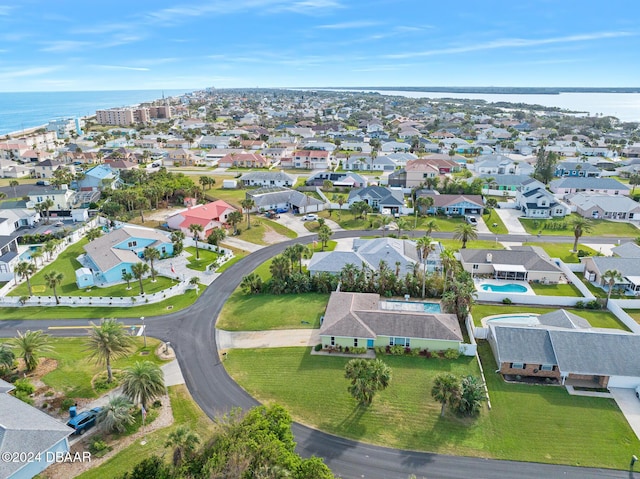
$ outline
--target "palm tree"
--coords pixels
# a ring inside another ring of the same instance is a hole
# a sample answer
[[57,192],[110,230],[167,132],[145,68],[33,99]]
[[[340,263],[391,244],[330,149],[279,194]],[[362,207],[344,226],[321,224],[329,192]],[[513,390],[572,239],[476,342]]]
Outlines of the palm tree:
[[237,235],[238,229],[237,231],[237,226],[242,220],[243,216],[241,212],[237,211],[232,211],[227,217],[227,222],[233,227],[234,231],[234,235]]
[[45,212],[47,217],[46,224],[49,224],[50,220],[50,210],[54,205],[54,201],[49,198],[48,198],[39,204],[43,205],[41,206]]
[[131,271],[133,275],[139,282],[140,294],[143,295],[144,293],[143,284],[142,280],[144,275],[149,272],[149,266],[145,263],[140,262],[132,265],[131,267]]
[[23,334],[18,331],[18,337],[11,340],[10,344],[16,352],[17,356],[23,359],[27,372],[32,372],[37,367],[40,355],[53,351],[49,343],[50,336],[45,334],[41,330],[33,331],[28,330]]
[[274,257],[269,267],[269,270],[273,278],[276,279],[284,280],[290,275],[291,271],[291,263],[288,258],[283,255],[279,255]]
[[0,343],[0,372],[3,369],[11,369],[13,366],[15,360],[15,356],[12,350],[8,345],[4,343]]
[[18,198],[17,197],[17,193],[16,188],[20,183],[16,180],[12,180],[9,182],[9,186],[13,188],[14,193],[14,197]]
[[124,369],[122,381],[122,392],[135,403],[140,403],[142,408],[146,409],[147,403],[161,396],[165,393],[165,389],[163,373],[160,367],[156,364],[150,361],[138,361],[134,365]]
[[52,257],[52,253],[54,252],[56,248],[56,243],[52,240],[50,240],[46,242],[42,248],[44,253],[46,253],[48,257],[48,260],[51,261]]
[[240,203],[242,207],[245,211],[247,216],[247,229],[251,229],[250,220],[250,211],[254,206],[255,208],[255,201],[251,198],[245,198],[245,199],[240,202]]
[[90,242],[96,239],[102,235],[102,228],[98,227],[94,228],[93,228],[88,231],[87,230],[86,237],[89,242]]
[[261,292],[263,286],[261,277],[255,273],[250,273],[243,277],[240,286],[243,291],[247,294],[257,294]]
[[183,242],[185,238],[184,232],[180,231],[175,231],[171,233],[171,240],[173,244],[173,251],[174,255],[178,255],[182,252],[184,247]]
[[431,236],[432,232],[435,231],[439,231],[440,229],[439,224],[436,219],[432,218],[425,223],[424,226],[426,229],[426,234],[427,236]]
[[36,270],[35,266],[31,263],[25,261],[21,261],[14,267],[14,272],[26,280],[28,288],[29,296],[32,296],[32,290],[30,282],[30,277]]
[[63,274],[54,270],[44,275],[45,282],[49,288],[52,288],[55,299],[57,305],[60,304],[56,289],[61,283],[64,278]]
[[289,258],[293,263],[298,263],[299,269],[299,273],[302,273],[302,261],[303,257],[308,256],[310,252],[309,247],[301,243],[297,243],[286,248],[283,254]]
[[442,264],[444,281],[443,288],[446,292],[446,284],[448,279],[452,279],[455,277],[456,271],[459,268],[460,264],[456,258],[453,250],[449,249],[444,249],[440,255],[440,259]]
[[150,262],[150,270],[152,278],[152,282],[156,282],[155,276],[156,272],[154,266],[154,261],[160,258],[160,252],[154,247],[149,246],[144,248],[143,252],[144,260]]
[[122,273],[122,279],[127,282],[127,290],[129,290],[131,289],[130,282],[133,278],[133,275],[129,272],[126,271]]
[[463,223],[458,225],[455,229],[454,235],[454,239],[460,240],[462,243],[462,249],[466,248],[466,245],[469,240],[476,240],[478,236],[477,231],[475,226],[467,223]]
[[324,251],[324,249],[327,245],[328,242],[330,238],[333,233],[329,226],[325,224],[320,227],[318,231],[318,238],[321,242],[321,250]]
[[376,224],[381,228],[382,232],[382,235],[384,238],[387,227],[393,220],[393,218],[389,215],[381,215],[377,221]]
[[422,264],[422,298],[425,298],[426,280],[427,269],[426,267],[427,259],[429,254],[433,249],[432,239],[427,236],[419,238],[416,242],[416,247],[420,260]]
[[181,425],[170,433],[165,444],[165,447],[174,447],[173,460],[174,466],[178,467],[182,464],[184,460],[191,456],[195,451],[200,441],[200,437],[187,426]]
[[456,408],[459,413],[470,416],[477,414],[480,410],[482,403],[487,400],[487,398],[483,383],[479,381],[477,377],[470,375],[462,378],[460,385],[461,387],[461,394]]
[[461,388],[460,383],[457,377],[450,373],[442,373],[435,377],[433,386],[431,392],[432,397],[437,401],[441,403],[441,416],[444,417],[447,405],[451,405],[457,402],[461,394]]
[[575,238],[573,247],[573,251],[576,252],[578,247],[578,242],[581,236],[585,233],[590,233],[593,228],[593,223],[589,220],[585,218],[579,217],[575,217],[571,224]]
[[410,226],[409,222],[406,218],[402,217],[396,220],[396,225],[398,229],[397,237],[399,238],[403,235],[401,234],[403,230],[409,230]]
[[380,359],[371,360],[361,359],[352,359],[345,365],[345,377],[352,382],[348,389],[352,396],[358,401],[361,406],[367,406],[371,404],[375,393],[379,390],[383,390],[387,388],[391,380],[391,369]]
[[197,223],[193,223],[189,225],[189,230],[191,233],[195,242],[196,252],[196,259],[199,260],[199,255],[198,240],[200,237],[200,233],[204,232],[203,231],[203,226]]
[[38,267],[38,259],[42,258],[43,257],[43,253],[42,248],[38,248],[32,252],[31,253],[31,259],[33,263],[36,268]]
[[127,334],[126,330],[121,323],[113,319],[105,319],[98,325],[91,323],[92,327],[87,344],[86,350],[90,352],[89,358],[100,364],[104,364],[107,369],[107,381],[112,383],[113,377],[111,365],[111,361],[119,358],[126,357],[130,352],[133,346],[133,338]]
[[131,413],[132,403],[125,395],[119,395],[110,398],[107,404],[102,407],[96,418],[98,424],[107,432],[125,432],[127,426],[134,423],[135,419]]
[[613,289],[616,284],[623,281],[623,275],[619,270],[615,269],[609,269],[611,270],[606,270],[602,276],[602,279],[606,282],[608,286],[607,303],[608,303],[612,294]]

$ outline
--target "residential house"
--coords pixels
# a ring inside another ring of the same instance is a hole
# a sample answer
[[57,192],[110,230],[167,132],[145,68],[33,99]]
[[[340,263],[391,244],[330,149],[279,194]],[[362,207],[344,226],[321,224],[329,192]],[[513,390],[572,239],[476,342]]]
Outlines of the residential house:
[[178,149],[170,151],[166,160],[170,166],[176,165],[183,166],[194,166],[200,162],[200,159],[191,151],[187,149],[182,148],[178,148]]
[[280,212],[290,211],[296,214],[301,213],[317,212],[323,210],[325,203],[313,197],[292,189],[281,187],[265,187],[246,192],[246,197],[253,199],[256,205],[252,211],[257,211],[262,212],[272,210]]
[[218,161],[218,167],[233,167],[256,168],[266,168],[270,165],[269,160],[265,158],[261,155],[256,153],[231,153],[226,155]]
[[563,276],[562,270],[556,265],[542,248],[533,246],[514,246],[509,250],[469,249],[469,248],[461,249],[459,253],[461,263],[464,270],[474,275],[489,275],[496,279],[540,282],[547,283],[558,283]]
[[40,219],[40,213],[32,209],[22,208],[4,208],[0,210],[0,235],[8,236],[12,234],[20,228],[36,226]]
[[[507,196],[511,197],[516,196],[518,191],[526,181],[531,180],[531,177],[527,175],[516,175],[507,174],[503,175],[481,175],[479,178],[483,180],[482,191],[482,195],[503,196]],[[472,181],[471,177],[468,181]]]
[[147,247],[152,247],[158,250],[162,257],[173,255],[173,244],[168,235],[157,230],[128,226],[117,229],[88,243],[83,247],[86,254],[78,259],[83,266],[90,268],[96,280],[95,284],[105,284],[121,282],[123,273],[132,273],[131,266],[142,261],[144,257],[143,251]]
[[476,173],[480,175],[496,175],[500,174],[529,175],[533,173],[534,169],[531,165],[523,161],[515,161],[508,157],[498,154],[491,155],[485,155],[478,157],[474,166]]
[[557,217],[563,217],[570,214],[570,207],[563,202],[559,200],[552,194],[546,190],[544,184],[532,178],[523,183],[519,190],[516,193],[516,207],[522,211],[524,217],[543,219]]
[[[610,257],[600,256],[584,257],[579,259],[584,266],[584,278],[591,283],[608,291],[608,278],[604,277],[606,272],[617,270],[621,275],[622,279],[615,282],[614,288],[625,290],[628,294],[638,296],[640,295],[640,257],[627,246],[627,251],[622,250],[618,250],[618,254],[625,254],[625,257],[620,256]],[[626,257],[630,249],[632,254]]]
[[423,191],[417,191],[417,197],[424,197],[429,196],[433,198],[434,202],[433,206],[424,212],[429,214],[442,213],[451,216],[474,214],[481,214],[484,208],[484,203],[481,195],[468,195],[446,194],[439,194],[433,195]]
[[10,160],[0,159],[0,177],[7,178],[22,178],[30,176],[32,171],[31,167],[21,165],[15,162]]
[[374,212],[385,212],[385,210],[392,214],[399,214],[401,209],[404,205],[404,196],[401,190],[387,188],[379,186],[369,186],[367,187],[351,191],[348,198],[347,203],[350,206],[356,202],[362,201],[370,205]]
[[392,171],[396,169],[396,163],[386,156],[373,156],[369,155],[355,154],[343,160],[342,165],[345,170],[376,171]]
[[592,177],[599,178],[601,175],[601,171],[598,167],[587,162],[575,162],[565,161],[560,163],[556,166],[555,177]]
[[521,377],[535,377],[544,380],[556,380],[562,384],[582,386],[589,383],[595,388],[635,388],[640,382],[640,336],[621,330],[592,328],[584,318],[563,310],[560,310],[537,316],[538,324],[530,326],[511,324],[504,322],[488,322],[489,328],[488,341],[492,349],[500,373],[514,379]]
[[353,172],[344,172],[322,171],[312,174],[306,181],[306,186],[323,186],[325,181],[331,181],[334,187],[361,188],[367,186],[367,180],[358,174]]
[[292,167],[300,169],[328,169],[331,165],[331,152],[319,150],[297,150],[293,153],[292,162]]
[[17,238],[15,235],[9,236],[4,236],[0,236],[0,281],[7,282],[14,279],[14,267],[20,260],[18,252]]
[[640,220],[640,204],[626,196],[616,196],[587,193],[584,192],[571,195],[567,198],[567,202],[574,207],[576,212],[580,215],[586,218],[601,219],[624,220]]
[[420,160],[438,169],[439,173],[441,175],[459,172],[466,163],[466,158],[458,155],[453,156],[441,154],[433,154],[424,157]]
[[120,178],[119,171],[110,167],[109,165],[104,164],[98,165],[84,172],[81,179],[77,180],[76,184],[78,190],[85,191],[101,191],[105,189],[116,189],[120,184]]
[[[431,314],[417,308],[412,311],[399,311],[386,308],[393,303],[381,302],[379,294],[365,293],[333,292],[328,302],[319,333],[324,348],[351,347],[364,347],[369,348],[399,345],[407,348],[440,351],[450,349],[459,350],[463,340],[462,332],[455,314]],[[417,303],[418,307],[423,308],[423,304]]]
[[67,188],[66,185],[62,185],[59,189],[49,189],[30,191],[28,194],[30,203],[36,204],[41,203],[49,199],[53,200],[53,205],[51,210],[69,210],[75,205],[75,192],[72,190]]
[[565,195],[582,192],[597,193],[609,195],[629,195],[630,191],[629,187],[612,178],[596,178],[574,177],[569,177],[551,181],[549,187],[552,192],[558,195]]
[[246,173],[239,178],[243,186],[262,186],[266,187],[271,186],[288,187],[292,187],[295,181],[293,177],[281,171],[267,171],[253,172]]
[[15,388],[12,384],[0,379],[0,455],[3,459],[0,463],[0,477],[8,479],[28,479],[38,476],[50,465],[61,462],[59,458],[71,453],[68,438],[74,431],[65,424],[42,411],[8,393]]
[[382,144],[381,147],[381,151],[385,153],[404,152],[409,152],[411,149],[411,143],[398,142],[394,141],[390,141]]
[[173,230],[181,230],[186,236],[193,236],[189,228],[193,224],[200,224],[203,228],[201,235],[201,239],[207,238],[214,228],[223,228],[227,223],[228,214],[238,210],[221,199],[207,204],[193,206],[173,214],[167,218],[167,226]]
[[31,166],[32,170],[32,177],[37,178],[53,178],[54,174],[53,174],[57,169],[64,168],[64,163],[56,160],[48,159],[32,164]]

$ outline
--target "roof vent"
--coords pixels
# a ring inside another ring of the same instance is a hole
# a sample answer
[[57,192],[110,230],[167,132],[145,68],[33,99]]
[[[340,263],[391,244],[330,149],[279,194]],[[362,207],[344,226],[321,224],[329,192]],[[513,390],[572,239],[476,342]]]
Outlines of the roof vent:
[[491,263],[492,261],[492,253],[487,253],[486,256],[486,261],[487,263]]

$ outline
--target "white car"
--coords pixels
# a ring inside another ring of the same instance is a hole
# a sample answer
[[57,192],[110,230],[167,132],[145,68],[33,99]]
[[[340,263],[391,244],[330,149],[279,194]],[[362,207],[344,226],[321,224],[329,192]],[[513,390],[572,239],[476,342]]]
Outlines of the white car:
[[314,221],[318,220],[318,216],[315,214],[307,214],[301,219],[304,221]]
[[468,223],[475,226],[479,223],[478,222],[476,218],[472,216],[467,216],[466,219],[467,223]]

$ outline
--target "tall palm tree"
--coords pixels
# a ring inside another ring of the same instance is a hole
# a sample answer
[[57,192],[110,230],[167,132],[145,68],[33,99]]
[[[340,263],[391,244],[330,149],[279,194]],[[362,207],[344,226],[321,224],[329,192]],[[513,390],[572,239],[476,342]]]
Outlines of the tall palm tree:
[[42,248],[38,248],[32,252],[31,253],[31,259],[33,263],[36,268],[38,267],[38,260],[42,258],[43,257],[43,253]]
[[16,198],[17,198],[17,194],[16,187],[19,186],[20,183],[16,180],[12,180],[9,182],[9,186],[13,188],[14,196]]
[[399,218],[395,221],[398,229],[397,235],[399,239],[402,235],[402,231],[405,230],[409,230],[410,228],[410,224],[409,222],[406,218],[403,217]]
[[426,234],[427,236],[431,236],[432,232],[435,231],[439,231],[440,229],[439,225],[437,221],[437,220],[432,218],[425,223],[424,226],[426,229]]
[[35,266],[31,263],[25,261],[21,261],[14,267],[14,272],[26,280],[29,294],[29,296],[32,296],[32,288],[30,282],[30,277],[36,270]]
[[91,229],[87,231],[86,236],[87,240],[90,242],[96,239],[102,235],[102,228],[98,227]]
[[440,258],[442,265],[443,270],[442,272],[444,280],[443,285],[443,289],[446,290],[446,284],[448,279],[452,279],[455,277],[456,271],[459,268],[460,264],[456,258],[455,259],[454,251],[450,249],[445,249],[440,253]]
[[53,252],[54,252],[56,248],[56,243],[52,240],[48,240],[50,241],[45,242],[43,247],[42,248],[43,252],[47,254],[49,262],[50,260],[51,262]]
[[203,226],[197,223],[193,223],[189,225],[189,230],[191,233],[195,242],[196,252],[196,259],[199,260],[199,255],[198,240],[200,239],[200,235],[203,231]]
[[139,282],[140,294],[142,295],[144,294],[143,283],[142,281],[145,274],[149,273],[149,266],[145,263],[140,262],[132,265],[131,270],[133,275]]
[[284,280],[290,275],[291,271],[291,263],[288,258],[283,255],[279,255],[274,257],[269,267],[269,270],[273,278],[276,279]]
[[237,235],[238,230],[237,229],[237,225],[241,222],[243,217],[241,212],[237,211],[232,211],[227,217],[227,222],[233,227],[234,231],[234,235]]
[[422,264],[422,298],[425,298],[427,268],[426,267],[427,259],[429,254],[433,249],[432,239],[427,236],[419,238],[416,242],[416,247],[420,261]]
[[124,369],[122,381],[122,392],[135,403],[140,403],[142,407],[146,409],[147,403],[161,396],[165,393],[165,389],[163,373],[160,367],[156,364],[150,361],[138,361],[133,365]]
[[240,202],[240,203],[242,207],[245,211],[247,216],[247,229],[251,229],[250,220],[250,211],[254,206],[255,208],[255,201],[251,198],[245,198],[245,199]]
[[154,266],[154,261],[160,258],[160,252],[154,247],[149,246],[144,248],[143,252],[144,260],[150,262],[150,270],[152,278],[152,282],[156,281],[155,277],[156,273]]
[[181,425],[170,433],[165,444],[165,447],[174,447],[173,460],[174,466],[178,467],[188,458],[194,453],[200,441],[199,436],[195,433],[186,425]]
[[91,328],[86,350],[90,353],[89,358],[100,364],[105,364],[107,371],[107,381],[112,383],[113,377],[111,365],[111,361],[122,357],[126,357],[131,351],[133,346],[133,338],[128,334],[122,323],[119,322],[114,319],[105,319],[98,325],[91,323]]
[[609,269],[611,270],[606,270],[602,276],[602,279],[606,281],[608,286],[607,303],[608,303],[612,294],[613,289],[616,284],[623,281],[623,275],[619,270],[615,269]]
[[127,282],[127,290],[129,290],[131,289],[130,282],[133,278],[133,275],[129,272],[126,271],[122,273],[122,279]]
[[107,404],[102,407],[96,418],[98,424],[107,432],[118,432],[122,433],[126,430],[126,426],[134,423],[135,419],[131,413],[132,403],[125,395],[119,395],[110,398]]
[[435,377],[433,386],[431,392],[432,397],[437,401],[441,403],[441,416],[444,417],[447,405],[452,405],[460,398],[461,392],[460,382],[457,377],[450,373],[442,373]]
[[477,231],[475,226],[467,223],[463,223],[458,225],[455,229],[454,234],[454,239],[462,241],[462,249],[466,248],[466,245],[469,240],[476,240],[478,236]]
[[61,284],[61,283],[64,278],[63,274],[54,270],[52,270],[44,275],[45,282],[49,288],[52,288],[55,299],[57,305],[60,304],[59,299],[57,295],[57,286]]
[[384,237],[387,229],[387,226],[393,221],[393,217],[389,215],[382,215],[378,218],[377,222],[377,226],[378,224],[381,229],[383,238]]
[[171,240],[173,244],[173,251],[174,255],[178,255],[182,252],[184,247],[183,242],[185,238],[185,233],[179,230],[171,233]]
[[576,252],[578,247],[578,243],[581,236],[586,233],[590,233],[593,228],[593,224],[591,220],[585,218],[579,217],[575,217],[571,224],[575,240],[574,239],[573,251]]
[[309,255],[310,251],[308,246],[300,243],[295,244],[290,246],[285,249],[284,253],[293,263],[297,263],[299,267],[299,273],[302,273],[302,259]]
[[10,344],[15,351],[17,356],[23,359],[27,372],[33,371],[37,366],[41,355],[52,351],[52,347],[49,343],[50,336],[45,334],[41,330],[33,331],[28,330],[23,334],[18,331],[18,337],[11,340]]
[[47,217],[46,224],[49,224],[50,220],[50,210],[54,205],[54,203],[52,199],[48,198],[42,202],[41,203],[43,209],[46,214]]

